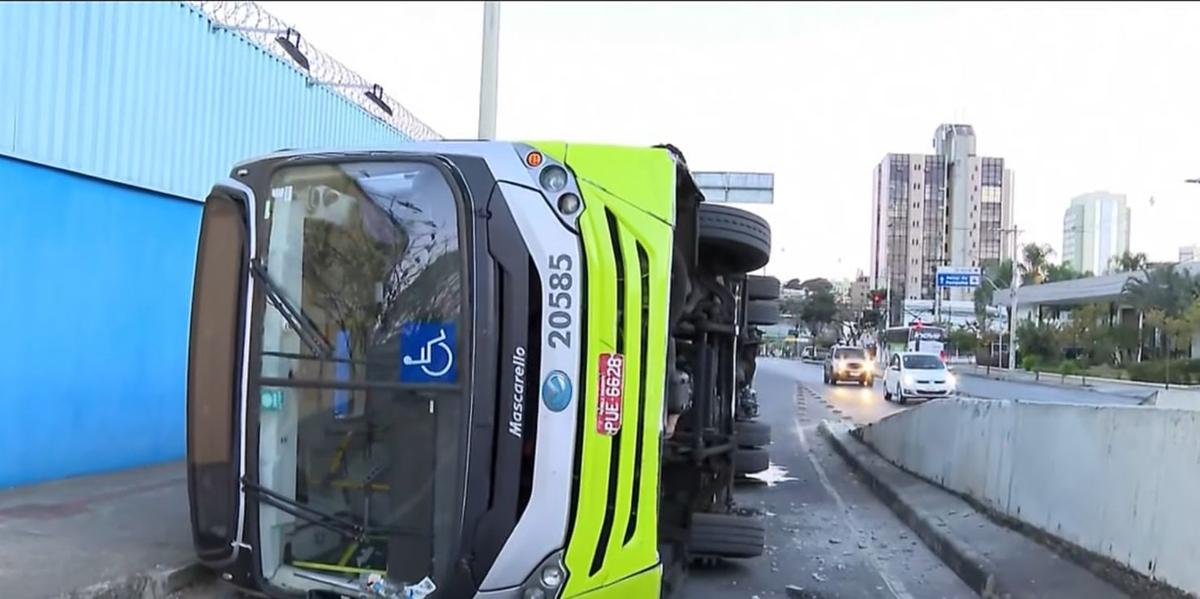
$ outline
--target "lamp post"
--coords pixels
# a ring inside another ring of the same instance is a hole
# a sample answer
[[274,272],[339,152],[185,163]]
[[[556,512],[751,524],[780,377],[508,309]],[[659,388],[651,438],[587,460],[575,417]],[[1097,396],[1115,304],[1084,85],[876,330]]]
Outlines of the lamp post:
[[483,35],[478,130],[478,138],[482,140],[493,140],[496,134],[498,71],[499,25],[500,8],[498,1],[485,1],[484,6]]

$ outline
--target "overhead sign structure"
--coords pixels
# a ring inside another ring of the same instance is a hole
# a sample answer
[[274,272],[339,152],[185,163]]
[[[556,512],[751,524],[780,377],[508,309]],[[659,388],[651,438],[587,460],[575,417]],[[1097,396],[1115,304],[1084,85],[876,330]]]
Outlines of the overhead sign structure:
[[980,267],[971,267],[939,266],[936,275],[936,286],[940,288],[943,287],[976,287],[980,285],[982,276]]
[[720,203],[773,204],[774,177],[773,173],[733,172],[705,172],[693,171],[692,176],[707,202]]

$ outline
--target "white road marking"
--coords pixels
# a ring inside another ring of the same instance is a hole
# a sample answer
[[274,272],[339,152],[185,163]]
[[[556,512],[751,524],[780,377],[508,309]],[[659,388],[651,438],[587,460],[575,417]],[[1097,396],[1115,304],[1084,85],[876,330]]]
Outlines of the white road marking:
[[[793,423],[802,448],[815,470],[822,485],[834,500],[844,517],[844,521],[853,539],[860,539],[865,536],[864,529],[859,525],[845,501],[831,483],[825,471],[816,458],[807,440],[799,420],[793,415]],[[900,581],[891,579],[883,569],[879,560],[872,549],[868,548],[863,550],[871,567],[876,571],[893,596],[899,599],[913,599],[912,595],[908,592]]]

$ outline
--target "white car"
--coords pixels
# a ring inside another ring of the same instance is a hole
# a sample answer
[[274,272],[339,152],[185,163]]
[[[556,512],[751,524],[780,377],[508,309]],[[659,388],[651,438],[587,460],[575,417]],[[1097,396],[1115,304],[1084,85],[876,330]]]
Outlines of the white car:
[[957,378],[949,371],[945,363],[939,355],[935,354],[915,352],[903,352],[892,355],[884,375],[884,400],[895,400],[902,404],[911,398],[925,398],[946,397],[954,395],[957,389]]

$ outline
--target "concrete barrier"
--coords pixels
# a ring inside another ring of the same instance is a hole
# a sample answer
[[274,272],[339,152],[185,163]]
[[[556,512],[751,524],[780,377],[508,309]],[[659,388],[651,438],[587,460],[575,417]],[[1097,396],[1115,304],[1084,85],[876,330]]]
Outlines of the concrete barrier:
[[894,415],[860,429],[861,437],[884,457],[911,472],[974,499],[983,506],[1148,577],[1190,593],[1200,593],[1200,568],[1195,567],[1200,545],[1200,412],[1157,407],[1073,405],[991,400],[951,399],[934,401]]
[[972,365],[952,365],[952,370],[966,375],[985,377],[1005,381],[1039,383],[1086,387],[1102,385],[1114,387],[1127,387],[1131,389],[1168,389],[1186,390],[1200,393],[1200,385],[1166,384],[1125,379],[1116,379],[1077,374],[1067,375],[1051,372],[1016,370],[1009,370],[1005,368]]
[[1149,400],[1146,404],[1164,408],[1194,410],[1200,410],[1200,391],[1189,389],[1160,389]]

